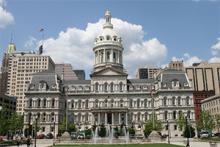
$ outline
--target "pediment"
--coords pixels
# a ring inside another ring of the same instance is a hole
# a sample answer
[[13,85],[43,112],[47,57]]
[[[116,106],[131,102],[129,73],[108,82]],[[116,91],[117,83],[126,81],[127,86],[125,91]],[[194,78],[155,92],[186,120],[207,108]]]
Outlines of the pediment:
[[110,67],[108,68],[106,68],[97,72],[93,73],[92,76],[123,76],[121,75],[126,76],[128,75],[122,71],[120,71],[114,68]]

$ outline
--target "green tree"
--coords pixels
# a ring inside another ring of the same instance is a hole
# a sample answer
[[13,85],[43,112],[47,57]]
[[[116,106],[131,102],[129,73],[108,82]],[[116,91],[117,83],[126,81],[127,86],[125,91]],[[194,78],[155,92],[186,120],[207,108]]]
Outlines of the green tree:
[[200,117],[198,121],[196,123],[197,129],[198,131],[205,130],[213,130],[213,129],[215,126],[215,122],[213,118],[209,113],[205,111],[201,111]]
[[191,125],[187,125],[187,128],[186,126],[183,133],[184,137],[189,138],[193,138],[195,135],[195,130]]
[[100,127],[99,131],[98,132],[99,136],[101,137],[105,137],[106,135],[106,129],[103,123]]
[[[58,129],[60,134],[61,132],[61,134],[64,133],[66,130],[66,118],[65,116],[61,123],[60,122],[58,127],[60,127]],[[73,123],[68,122],[67,125],[67,130],[70,134],[70,132],[75,132],[76,130],[76,125]]]
[[9,120],[9,115],[7,110],[3,105],[2,110],[0,110],[0,135],[6,135],[8,131],[9,127],[9,122],[8,124]]
[[180,114],[177,120],[177,124],[180,131],[182,131],[185,125],[185,119],[183,113],[180,113]]
[[73,123],[68,123],[68,131],[71,132],[75,132],[76,130],[76,125]]
[[18,131],[21,132],[21,131],[23,127],[23,116],[16,113],[12,113],[8,121],[9,125],[8,129],[14,134]]
[[58,128],[60,134],[61,132],[61,134],[65,132],[66,130],[66,118],[65,116],[61,123],[60,122]]
[[218,130],[219,133],[220,123],[220,115],[219,114],[215,116],[216,127]]
[[148,136],[153,130],[157,131],[161,131],[163,127],[162,128],[162,124],[161,121],[157,120],[157,117],[153,117],[153,114],[152,117],[145,123],[145,127],[144,132],[145,136]]

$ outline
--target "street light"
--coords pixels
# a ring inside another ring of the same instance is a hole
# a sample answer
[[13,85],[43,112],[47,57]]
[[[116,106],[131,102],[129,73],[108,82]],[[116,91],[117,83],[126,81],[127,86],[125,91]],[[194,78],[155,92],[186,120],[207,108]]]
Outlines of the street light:
[[54,125],[54,129],[53,132],[54,130],[53,142],[53,146],[55,146],[55,138],[56,140],[55,136],[56,138],[55,129],[55,120],[53,124]]
[[167,119],[167,123],[168,135],[168,144],[170,144],[170,132],[169,125],[169,121]]
[[[188,133],[186,133],[187,135],[187,140],[186,147],[190,147],[189,142],[189,138]],[[185,118],[186,124],[186,128],[190,126],[188,124],[188,113],[187,116]],[[187,128],[186,130],[189,131],[190,131],[189,127],[188,130]]]
[[37,135],[37,124],[38,116],[36,116],[35,119],[35,134],[34,147],[36,147],[36,143]]

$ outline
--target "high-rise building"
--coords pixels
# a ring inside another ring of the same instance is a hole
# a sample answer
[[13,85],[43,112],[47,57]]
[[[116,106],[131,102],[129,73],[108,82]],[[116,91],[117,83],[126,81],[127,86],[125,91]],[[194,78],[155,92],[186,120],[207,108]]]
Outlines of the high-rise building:
[[184,66],[183,61],[171,61],[169,64],[168,68],[171,69],[180,70],[184,70]]
[[137,69],[136,76],[137,79],[154,79],[161,69],[157,67],[148,67],[144,68],[141,68]]
[[78,78],[76,74],[72,69],[72,68],[71,64],[56,64],[55,66],[55,70],[56,74],[58,74],[61,78],[61,79],[65,81],[72,80],[78,80]]
[[201,101],[211,96],[220,94],[220,63],[216,63],[200,62],[202,63],[197,63],[190,67],[188,67],[185,69],[188,76],[191,84],[194,90],[193,94],[194,100],[195,109],[196,119],[198,119],[201,111]]
[[85,80],[85,71],[83,70],[73,70],[74,74],[75,73],[79,80]]
[[[52,60],[49,56],[40,55],[33,52],[13,52],[16,50],[12,48],[12,44],[10,44],[7,51],[4,55],[2,66],[2,74],[1,89],[2,93],[3,93],[9,96],[13,96],[17,98],[17,112],[22,113],[25,106],[24,99],[24,93],[27,89],[27,85],[30,81],[32,74],[46,70],[54,70],[55,68],[54,62]],[[15,48],[15,44],[14,47]]]

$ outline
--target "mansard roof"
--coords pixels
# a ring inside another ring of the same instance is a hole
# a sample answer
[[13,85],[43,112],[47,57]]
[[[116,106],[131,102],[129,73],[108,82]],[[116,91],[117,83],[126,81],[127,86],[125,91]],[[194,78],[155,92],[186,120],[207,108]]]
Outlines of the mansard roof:
[[78,84],[90,84],[91,82],[91,80],[70,80],[66,81],[63,81],[64,86],[65,85]]
[[154,83],[155,80],[153,79],[128,79],[127,82],[133,84],[143,84],[150,83]]
[[41,83],[43,82],[46,83],[47,89],[50,90],[55,90],[57,87],[57,83],[60,81],[56,81],[59,79],[60,80],[59,76],[53,71],[47,70],[49,71],[45,71],[37,73],[32,74],[32,79],[28,89],[30,91],[39,91],[40,82]]
[[186,73],[184,71],[171,69],[165,69],[167,70],[162,71],[158,77],[158,81],[159,80],[163,83],[161,84],[166,84],[168,88],[169,87],[172,87],[172,82],[175,81],[179,81],[180,86],[184,86],[186,84],[188,85],[189,84],[188,81]]

